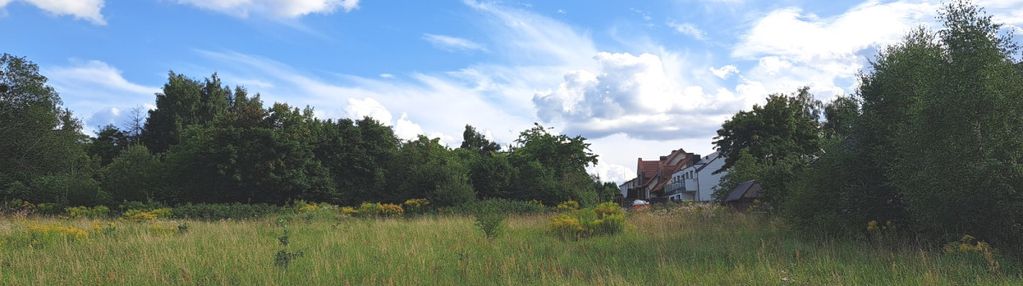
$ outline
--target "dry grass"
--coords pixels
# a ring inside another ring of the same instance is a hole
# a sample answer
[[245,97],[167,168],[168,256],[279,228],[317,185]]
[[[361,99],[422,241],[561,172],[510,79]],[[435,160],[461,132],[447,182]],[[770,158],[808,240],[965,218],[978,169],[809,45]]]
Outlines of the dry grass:
[[[189,221],[187,233],[177,233],[175,221],[149,223],[41,218],[0,220],[0,235],[4,236],[0,257],[0,284],[9,285],[382,285],[432,284],[437,285],[551,284],[606,285],[781,285],[1020,285],[1023,281],[1015,264],[1005,263],[1000,273],[990,273],[983,260],[905,246],[883,246],[857,241],[819,241],[799,239],[778,221],[708,209],[682,209],[630,214],[625,234],[564,242],[547,231],[548,216],[523,216],[510,218],[505,233],[493,240],[487,240],[468,217],[424,217],[412,219],[300,219],[289,222],[291,250],[304,252],[285,269],[273,265],[273,256],[281,248],[276,239],[282,233],[274,218],[250,221],[228,221],[214,222]],[[53,234],[34,241],[28,231],[29,225],[55,225],[72,226],[89,231],[86,238],[65,239]]]

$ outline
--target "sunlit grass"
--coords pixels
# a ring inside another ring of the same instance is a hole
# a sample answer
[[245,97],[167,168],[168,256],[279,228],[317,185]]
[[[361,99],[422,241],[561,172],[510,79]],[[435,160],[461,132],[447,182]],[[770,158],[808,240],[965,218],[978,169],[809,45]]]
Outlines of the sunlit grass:
[[[3,245],[0,254],[0,283],[7,285],[158,285],[162,284],[217,285],[390,285],[427,284],[452,285],[539,284],[616,285],[680,285],[765,284],[838,285],[950,284],[967,285],[987,284],[1018,285],[1023,282],[1016,264],[1006,263],[998,274],[990,271],[982,259],[946,255],[939,251],[899,245],[883,245],[852,240],[814,240],[798,238],[783,223],[755,216],[718,211],[679,211],[630,214],[624,234],[593,237],[576,241],[562,240],[548,231],[549,216],[511,216],[504,233],[488,241],[469,217],[423,217],[411,219],[294,219],[288,222],[290,250],[304,253],[285,268],[274,266],[273,256],[281,247],[276,238],[282,234],[276,216],[253,221],[187,222],[187,232],[176,231],[181,221],[134,222],[35,218],[26,219],[4,218],[0,223]],[[33,243],[29,228],[33,225],[64,226],[87,231],[86,237],[49,237]]]

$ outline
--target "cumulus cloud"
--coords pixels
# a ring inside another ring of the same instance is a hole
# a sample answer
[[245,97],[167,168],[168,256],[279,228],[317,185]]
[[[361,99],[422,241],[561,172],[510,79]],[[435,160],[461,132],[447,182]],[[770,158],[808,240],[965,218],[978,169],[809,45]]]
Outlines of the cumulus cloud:
[[588,172],[592,175],[597,177],[603,182],[612,182],[621,183],[637,175],[628,168],[624,166],[612,163],[605,163],[589,167]]
[[227,14],[239,17],[262,16],[285,19],[288,18],[296,18],[312,14],[330,14],[335,12],[340,9],[347,13],[358,8],[359,0],[176,0],[181,4],[191,5],[199,8]]
[[727,65],[717,68],[710,67],[710,72],[720,79],[727,79],[730,75],[740,73],[737,67],[733,65]]
[[619,133],[623,133],[636,138],[659,139],[675,139],[709,135],[728,113],[736,109],[734,95],[722,89],[713,95],[706,94],[700,86],[679,86],[677,79],[672,77],[673,72],[666,69],[660,57],[652,54],[607,53],[603,51],[593,58],[600,64],[596,71],[579,70],[568,73],[556,90],[538,94],[533,98],[539,118],[545,121],[564,125],[567,132],[597,138]]
[[77,19],[85,20],[97,25],[107,25],[101,11],[104,5],[104,0],[0,0],[0,9],[2,9],[11,3],[22,2],[29,4],[54,15],[63,16],[71,16]]
[[123,123],[130,110],[137,107],[150,108],[156,93],[161,91],[158,87],[148,86],[132,82],[124,78],[120,70],[102,61],[90,60],[86,61],[73,61],[69,66],[44,67],[42,73],[47,75],[50,84],[57,90],[64,100],[64,104],[79,114],[85,116],[84,122],[86,129],[91,130],[98,126]]
[[480,44],[470,40],[462,38],[444,35],[430,34],[428,33],[423,35],[423,39],[440,49],[447,51],[484,51],[486,50],[484,46]]
[[744,73],[739,89],[750,91],[789,92],[800,86],[811,85],[811,90],[822,96],[844,93],[855,85],[855,74],[864,68],[867,60],[876,49],[898,41],[910,30],[922,24],[931,23],[938,5],[925,2],[886,2],[869,1],[834,17],[822,18],[797,8],[787,8],[775,10],[755,22],[750,30],[742,36],[740,42],[730,51],[733,58],[756,61],[756,65]]
[[[348,118],[360,119],[366,117],[371,117],[388,125],[392,125],[392,114],[380,103],[372,98],[366,97],[368,98],[349,98],[347,101],[346,113]],[[407,120],[404,116],[402,119]]]

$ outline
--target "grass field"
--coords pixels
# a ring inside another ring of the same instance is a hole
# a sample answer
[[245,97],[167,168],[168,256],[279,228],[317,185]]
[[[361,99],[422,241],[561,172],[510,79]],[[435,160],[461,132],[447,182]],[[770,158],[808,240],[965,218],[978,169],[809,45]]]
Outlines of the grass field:
[[510,217],[503,234],[488,241],[468,217],[446,216],[405,219],[296,218],[289,221],[289,252],[303,252],[285,268],[274,265],[274,254],[283,248],[277,239],[283,233],[275,217],[249,221],[187,222],[187,232],[177,230],[182,221],[162,221],[143,223],[107,220],[70,220],[54,218],[4,218],[0,223],[0,235],[4,236],[0,259],[0,284],[9,285],[402,285],[414,284],[459,285],[537,284],[612,285],[1023,285],[1018,265],[1003,261],[999,269],[993,271],[980,255],[953,255],[907,246],[892,246],[862,241],[820,241],[798,238],[780,222],[750,215],[682,209],[629,214],[625,233],[567,242],[559,239],[547,231],[548,215]]

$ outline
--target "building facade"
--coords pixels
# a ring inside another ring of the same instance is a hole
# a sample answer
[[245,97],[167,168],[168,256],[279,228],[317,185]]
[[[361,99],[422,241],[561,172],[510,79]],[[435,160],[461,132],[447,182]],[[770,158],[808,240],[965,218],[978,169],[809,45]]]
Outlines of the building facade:
[[724,164],[725,159],[718,151],[701,158],[695,163],[672,174],[665,192],[668,199],[672,201],[689,201],[708,202],[713,200],[713,195],[720,184],[721,178],[728,172],[720,169]]
[[666,186],[670,183],[672,175],[682,169],[689,167],[699,160],[699,156],[695,154],[686,152],[682,148],[675,150],[665,156],[660,156],[658,160],[644,160],[641,158],[637,158],[637,176],[629,187],[624,190],[626,200],[638,200],[655,201],[666,200],[665,191]]

